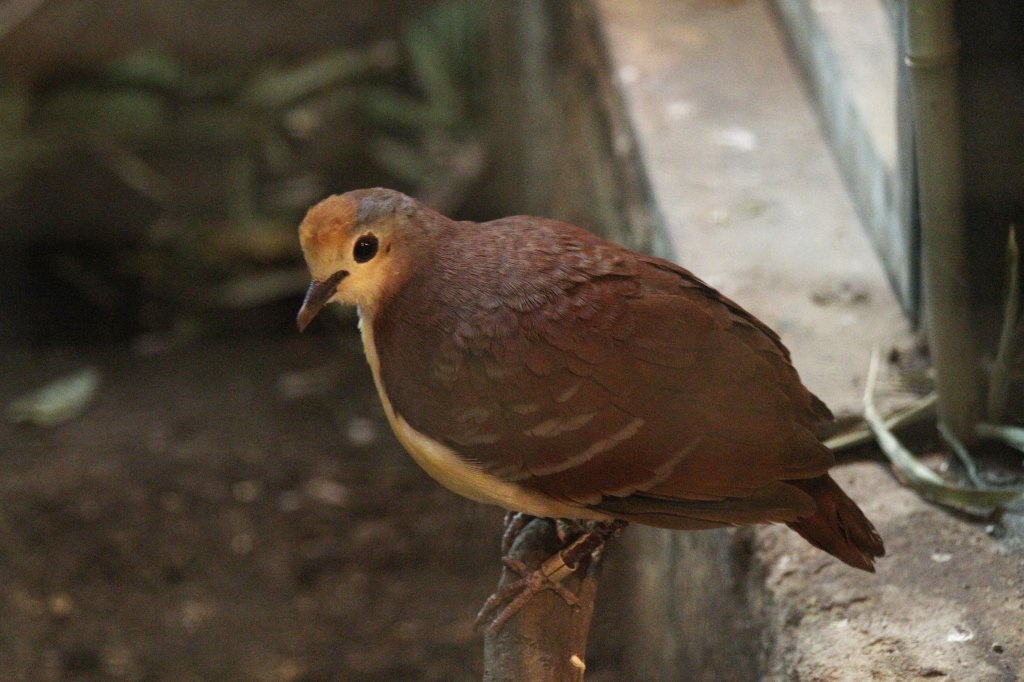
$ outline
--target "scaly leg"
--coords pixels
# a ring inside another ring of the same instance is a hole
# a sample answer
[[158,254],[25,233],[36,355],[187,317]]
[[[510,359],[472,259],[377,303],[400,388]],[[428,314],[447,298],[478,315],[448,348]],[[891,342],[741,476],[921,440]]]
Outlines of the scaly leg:
[[501,558],[505,567],[519,575],[519,579],[507,584],[489,597],[481,609],[476,620],[477,628],[493,617],[488,627],[490,634],[498,633],[508,620],[526,604],[534,595],[546,590],[554,590],[569,606],[578,606],[577,596],[560,584],[561,580],[571,574],[589,557],[599,558],[600,551],[608,540],[619,533],[628,523],[621,520],[614,521],[586,523],[587,530],[566,547],[545,561],[539,568],[532,570],[522,562],[507,556]]

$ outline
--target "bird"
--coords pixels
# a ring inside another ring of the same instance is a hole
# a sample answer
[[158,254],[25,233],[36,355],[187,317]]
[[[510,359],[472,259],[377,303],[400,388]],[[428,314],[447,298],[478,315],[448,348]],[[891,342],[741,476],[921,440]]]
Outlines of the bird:
[[301,332],[329,302],[356,305],[364,349],[387,420],[402,446],[431,477],[460,496],[530,516],[619,526],[624,522],[685,531],[751,524],[785,524],[812,544],[855,568],[871,572],[885,545],[871,522],[827,472],[836,460],[818,436],[832,415],[828,407],[804,386],[780,337],[756,317],[678,264],[623,248],[574,225],[548,218],[515,216],[480,223],[452,220],[398,191],[370,187],[328,197],[310,208],[299,226],[299,241],[312,278],[296,320]]

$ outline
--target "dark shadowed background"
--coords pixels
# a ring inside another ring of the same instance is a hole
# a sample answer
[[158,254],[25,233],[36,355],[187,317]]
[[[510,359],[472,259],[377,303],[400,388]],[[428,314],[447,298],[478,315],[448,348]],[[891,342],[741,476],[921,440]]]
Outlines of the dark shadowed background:
[[57,0],[7,2],[0,14],[0,403],[8,412],[0,424],[0,678],[7,680],[478,680],[482,643],[471,627],[477,608],[496,583],[500,512],[463,501],[428,480],[395,443],[383,418],[350,313],[327,317],[300,338],[293,320],[307,280],[294,231],[307,206],[330,193],[381,184],[407,191],[456,216],[489,215],[493,187],[484,132],[480,57],[485,23],[478,2],[140,2]]

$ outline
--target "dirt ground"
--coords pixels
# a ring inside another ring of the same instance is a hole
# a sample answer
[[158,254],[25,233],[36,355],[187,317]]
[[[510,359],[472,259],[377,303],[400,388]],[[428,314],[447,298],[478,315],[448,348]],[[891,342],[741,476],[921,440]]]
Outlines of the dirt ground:
[[123,345],[82,350],[6,351],[0,356],[0,404],[88,363],[99,368],[104,381],[92,406],[78,419],[50,430],[0,422],[0,674],[3,680],[479,680],[482,643],[471,627],[476,610],[496,584],[501,512],[459,499],[428,479],[402,451],[388,430],[355,334],[206,341],[155,355],[140,354]]

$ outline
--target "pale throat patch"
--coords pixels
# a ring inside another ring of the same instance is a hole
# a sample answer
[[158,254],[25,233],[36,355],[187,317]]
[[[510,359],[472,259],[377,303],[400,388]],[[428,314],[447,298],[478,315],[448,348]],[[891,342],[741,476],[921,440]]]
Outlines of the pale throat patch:
[[413,428],[393,407],[382,383],[379,359],[373,337],[372,316],[361,306],[359,312],[359,326],[368,363],[371,369],[377,390],[389,423],[399,441],[426,473],[453,492],[473,500],[536,516],[554,518],[582,518],[606,520],[612,517],[600,512],[563,503],[533,491],[526,490],[514,483],[501,480],[473,466],[450,448]]

